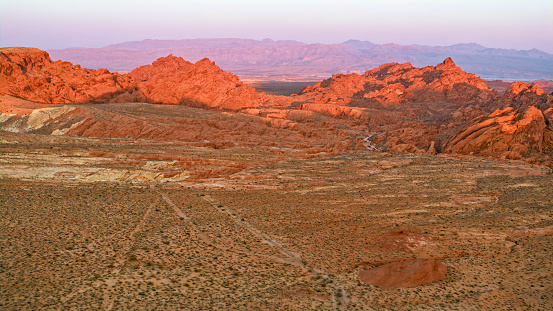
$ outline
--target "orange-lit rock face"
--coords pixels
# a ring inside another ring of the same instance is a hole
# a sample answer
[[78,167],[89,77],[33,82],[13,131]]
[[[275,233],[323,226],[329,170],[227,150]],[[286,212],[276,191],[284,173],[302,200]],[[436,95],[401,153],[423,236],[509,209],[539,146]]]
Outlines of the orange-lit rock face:
[[395,262],[387,264],[371,269],[359,272],[359,277],[362,282],[382,287],[391,288],[396,288],[416,286],[438,281],[446,277],[447,266],[433,259],[411,259],[401,262]]
[[37,49],[27,48],[6,48],[1,50],[0,57],[2,83],[0,93],[42,103],[87,103],[132,102],[138,101],[156,103],[195,105],[233,109],[241,109],[245,107],[255,107],[276,102],[290,102],[285,99],[267,96],[258,93],[252,88],[240,82],[237,76],[222,70],[209,60],[204,59],[194,64],[172,55],[158,59],[153,64],[140,67],[126,75],[111,73],[105,69],[84,69],[77,65],[60,61],[52,62],[47,53]]
[[247,107],[258,107],[268,100],[252,88],[239,81],[238,77],[221,69],[208,59],[203,59],[193,64],[180,57],[169,56],[160,58],[150,65],[139,67],[127,75],[138,83],[140,89],[145,95],[148,102],[157,103],[182,104],[191,105],[197,104],[212,107],[218,107],[236,110]]
[[454,64],[450,57],[436,66],[429,66],[422,68],[415,68],[409,63],[401,64],[395,63],[385,64],[362,75],[355,74],[343,75],[335,75],[331,78],[320,82],[303,90],[300,94],[305,98],[320,103],[349,104],[356,99],[373,99],[386,104],[408,101],[413,102],[422,101],[445,100],[458,103],[477,102],[487,102],[497,97],[496,92],[490,89],[483,80],[473,74],[465,72]]
[[546,93],[546,92],[537,85],[532,86],[527,84],[523,82],[515,82],[510,85],[510,86],[506,92],[507,93],[511,93],[515,95],[517,95],[523,92],[529,91],[534,93],[537,95],[542,95]]
[[542,89],[539,86],[527,84],[523,82],[514,82],[508,88],[503,96],[499,101],[497,108],[513,107],[514,109],[527,108],[532,105],[543,111],[547,110],[549,108],[553,107],[553,96],[547,93]]
[[112,73],[105,69],[94,70],[82,68],[78,65],[74,65],[68,62],[57,61],[53,62],[46,52],[32,48],[2,48],[0,52],[0,78],[2,82],[0,86],[0,93],[26,99],[40,103],[83,103],[90,102],[135,101],[141,98],[140,93],[136,89],[135,84],[128,78]]
[[553,151],[553,125],[552,121],[553,109],[553,96],[547,94],[536,86],[531,86],[522,82],[512,83],[501,100],[501,102],[508,107],[496,111],[486,116],[482,116],[473,120],[463,129],[451,137],[444,146],[444,151],[454,153],[469,154],[507,159],[524,159],[528,161],[542,163],[550,165]]

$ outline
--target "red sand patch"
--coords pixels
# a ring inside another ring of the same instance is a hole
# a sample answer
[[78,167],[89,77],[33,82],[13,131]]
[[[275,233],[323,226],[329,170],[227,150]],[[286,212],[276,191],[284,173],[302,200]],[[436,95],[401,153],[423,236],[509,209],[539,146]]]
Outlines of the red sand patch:
[[371,269],[365,270],[359,272],[359,277],[362,282],[377,286],[389,288],[412,287],[438,281],[445,278],[447,270],[446,265],[433,259],[411,259],[401,262],[395,262]]

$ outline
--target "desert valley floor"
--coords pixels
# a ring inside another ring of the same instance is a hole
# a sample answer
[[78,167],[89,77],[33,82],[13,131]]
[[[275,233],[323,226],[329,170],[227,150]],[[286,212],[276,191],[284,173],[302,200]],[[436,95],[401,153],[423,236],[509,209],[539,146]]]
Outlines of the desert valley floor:
[[319,82],[250,80],[251,86],[206,58],[193,63],[170,54],[126,73],[116,73],[51,59],[48,53],[32,47],[0,48],[0,311],[10,310],[553,310],[553,81],[487,81],[458,67],[450,56],[436,65],[418,68],[409,63],[385,63],[364,73],[339,73]]
[[[0,310],[245,310],[552,310],[553,302],[553,178],[549,168],[523,163],[476,158],[360,151],[338,155],[300,157],[253,148],[215,149],[176,142],[41,135],[5,132],[1,135],[0,226]],[[447,265],[447,276],[439,281],[414,287],[384,288],[360,282],[359,271],[410,258],[433,258]]]

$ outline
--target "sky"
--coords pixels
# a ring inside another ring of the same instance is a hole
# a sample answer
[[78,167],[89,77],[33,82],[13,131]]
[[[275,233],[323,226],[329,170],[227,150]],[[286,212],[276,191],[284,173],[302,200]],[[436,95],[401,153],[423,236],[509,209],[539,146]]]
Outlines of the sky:
[[526,50],[535,48],[553,54],[553,0],[299,0],[180,0],[0,0],[0,46],[29,46],[46,50],[74,47],[101,47],[115,43],[148,39],[242,38],[251,39],[295,40],[307,43],[340,43],[350,39],[364,40],[379,44],[391,43],[442,46],[460,43],[477,43],[487,47]]

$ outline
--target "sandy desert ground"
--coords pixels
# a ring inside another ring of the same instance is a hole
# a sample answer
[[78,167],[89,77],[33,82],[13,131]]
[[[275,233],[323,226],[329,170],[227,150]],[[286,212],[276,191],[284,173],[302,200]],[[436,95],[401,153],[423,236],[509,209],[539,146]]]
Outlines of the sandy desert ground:
[[[415,154],[395,154],[369,151],[307,158],[243,148],[212,149],[183,143],[1,133],[0,224],[0,310],[414,310],[553,310],[553,176],[550,169],[526,163]],[[358,271],[413,258],[434,258],[448,266],[445,280],[407,288],[384,288],[362,283]],[[224,167],[220,174],[212,173],[218,167]],[[190,158],[189,163],[182,163],[182,157]]]

